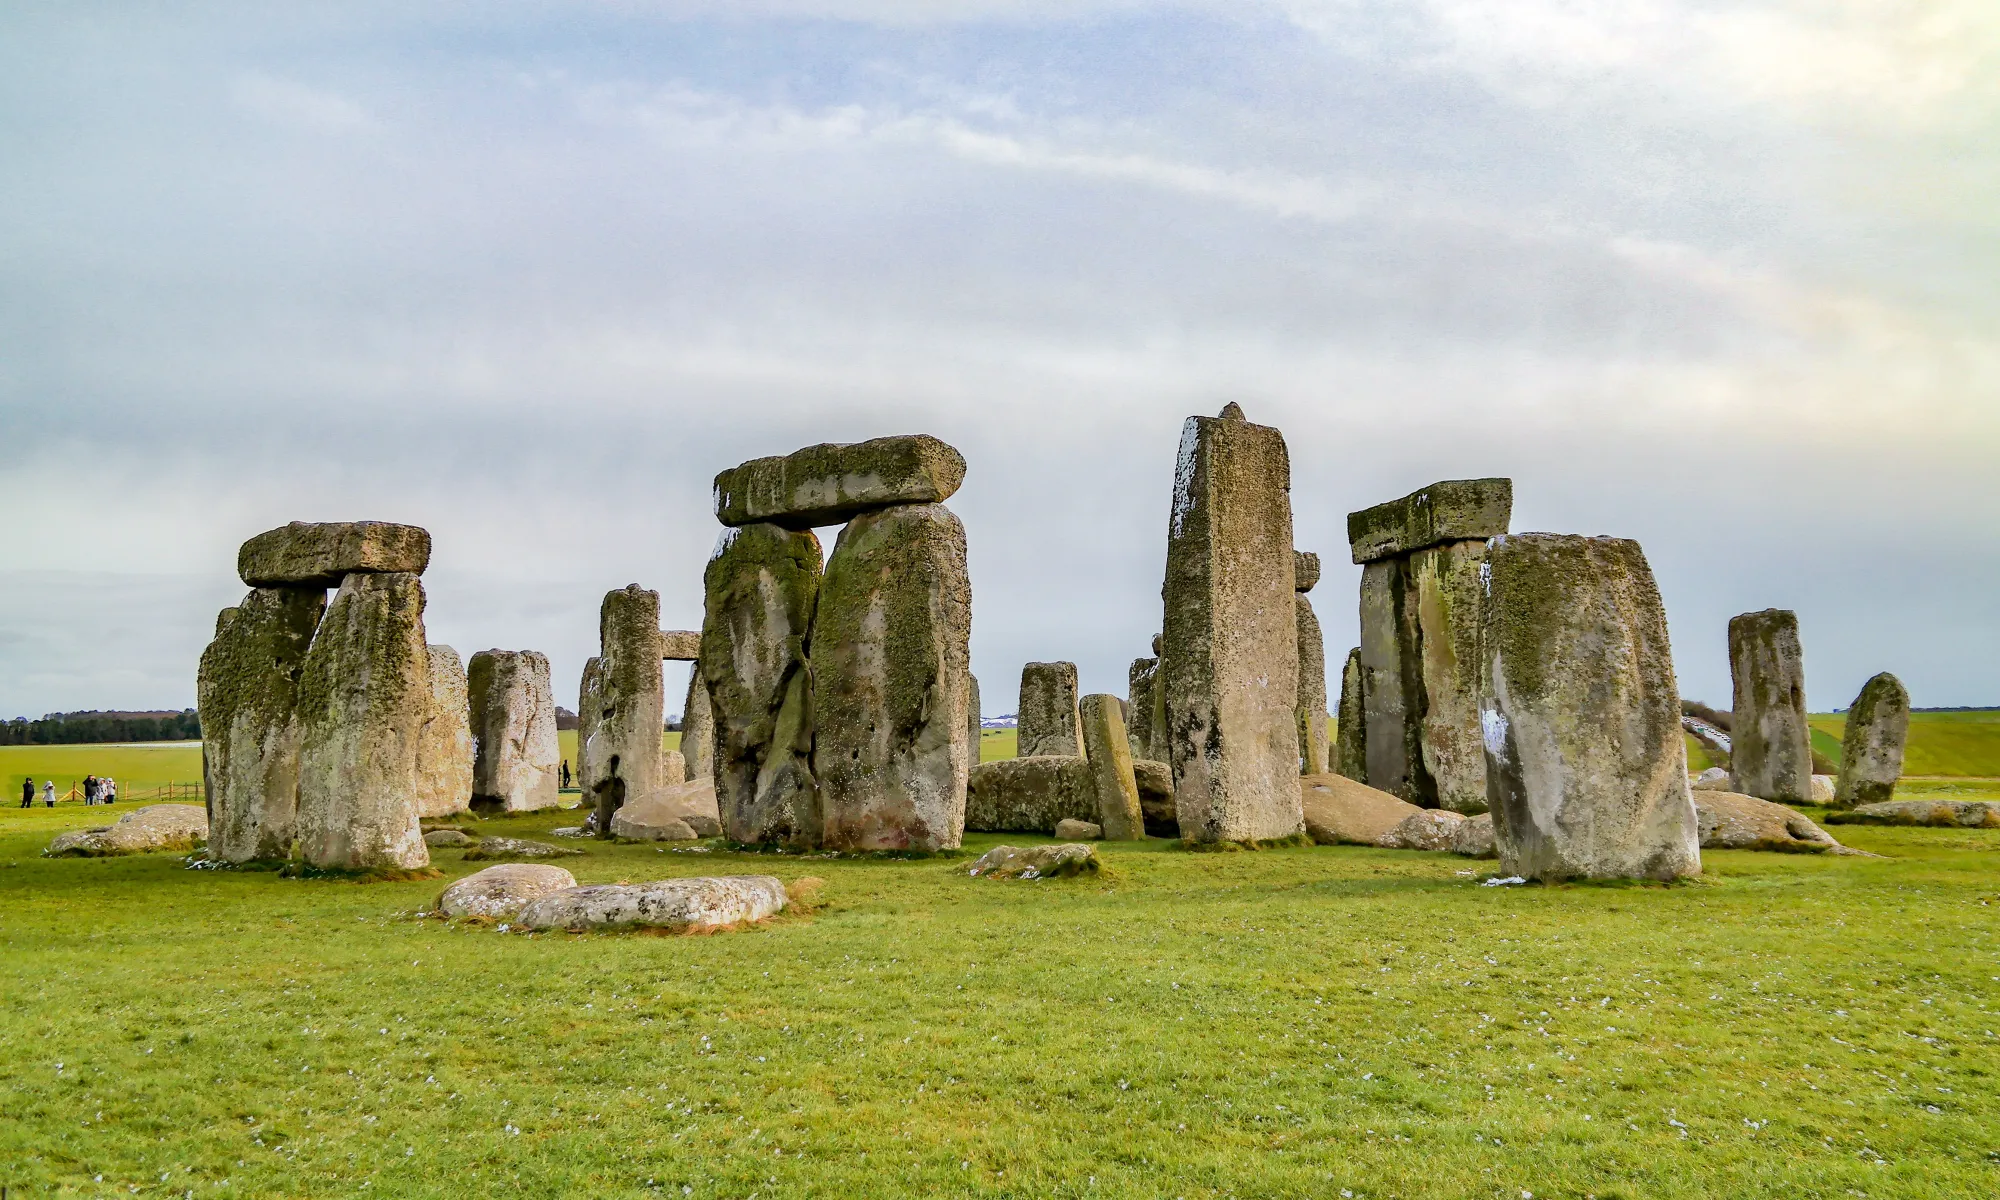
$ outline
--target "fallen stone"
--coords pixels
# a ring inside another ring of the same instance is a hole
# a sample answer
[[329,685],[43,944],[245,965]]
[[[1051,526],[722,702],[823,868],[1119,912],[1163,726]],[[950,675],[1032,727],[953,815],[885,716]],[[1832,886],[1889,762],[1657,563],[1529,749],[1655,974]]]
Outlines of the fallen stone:
[[431,551],[431,536],[421,527],[384,522],[364,521],[320,524],[297,522],[258,535],[245,542],[239,550],[238,575],[251,587],[327,588],[337,585],[351,573],[406,573],[419,576],[427,567]]
[[1442,481],[1400,499],[1349,514],[1347,527],[1355,564],[1363,565],[1411,554],[1430,547],[1456,541],[1481,541],[1507,533],[1511,515],[1512,485],[1508,478]]
[[442,817],[469,810],[471,802],[475,755],[470,725],[468,681],[463,663],[454,648],[442,645],[427,646],[431,705],[421,733],[417,756],[418,788],[417,806],[420,818]]
[[495,650],[476,652],[468,665],[471,719],[475,748],[473,808],[483,811],[524,812],[556,807],[559,801],[560,746],[558,742],[548,660],[541,652]]
[[426,831],[422,837],[426,845],[432,849],[471,846],[475,839],[461,831],[448,829]]
[[1902,800],[1863,805],[1851,810],[1829,813],[1826,819],[1828,824],[1851,824],[1975,828],[2000,828],[2000,801]]
[[813,741],[813,675],[807,664],[807,648],[823,585],[820,543],[810,531],[793,532],[765,522],[724,531],[705,573],[704,655],[698,669],[706,683],[712,727],[712,771],[724,834],[736,842],[810,848],[820,845],[823,825],[821,792],[811,760]]
[[674,879],[637,884],[612,884],[571,888],[532,900],[522,909],[514,923],[517,928],[585,930],[602,928],[645,927],[684,933],[720,929],[765,919],[784,910],[789,899],[781,881],[771,876],[730,876]]
[[1302,775],[1324,774],[1329,768],[1328,716],[1324,641],[1320,623],[1306,594],[1302,589],[1295,596],[1299,668],[1296,707]]
[[1422,760],[1437,806],[1466,814],[1484,813],[1488,805],[1479,703],[1481,571],[1488,552],[1484,541],[1458,541],[1417,551],[1408,560],[1408,594],[1416,617],[1423,698],[1422,714],[1417,723]]
[[208,857],[221,862],[283,859],[289,854],[297,815],[300,739],[297,708],[298,687],[311,639],[323,615],[327,598],[322,590],[258,588],[218,616],[215,637],[201,656],[197,684],[202,723],[205,794],[213,816]]
[[528,902],[577,886],[574,876],[565,869],[543,864],[507,863],[485,868],[454,882],[444,889],[436,904],[436,910],[450,917],[476,917],[500,920],[512,919]]
[[813,629],[814,763],[823,801],[823,845],[841,851],[906,850],[924,852],[958,847],[962,838],[972,747],[967,745],[971,603],[964,528],[952,511],[938,504],[914,504],[856,516],[842,531],[828,562]]
[[1200,842],[1251,842],[1285,838],[1301,831],[1297,712],[1299,659],[1288,451],[1279,430],[1249,423],[1234,403],[1219,418],[1190,417],[1185,424],[1179,454],[1163,591],[1165,622],[1161,672],[1169,759],[1175,775],[1179,830],[1184,838]]
[[1048,755],[1085,756],[1079,716],[1078,672],[1075,664],[1067,662],[1030,662],[1023,666],[1017,708],[1017,755],[1023,758]]
[[[1116,841],[1142,840],[1146,836],[1143,809],[1118,697],[1100,694],[1084,697],[1080,704],[1086,765],[1092,777],[1097,803],[1096,822],[1102,837]],[[1063,837],[1059,827],[1055,836]]]
[[1848,710],[1843,738],[1843,751],[1839,781],[1833,806],[1844,809],[1863,805],[1890,802],[1902,770],[1910,716],[1910,697],[1896,676],[1882,672],[1869,680]]
[[1821,806],[1829,806],[1834,802],[1837,791],[1837,784],[1834,776],[1815,774],[1810,777],[1810,786],[1811,804]]
[[485,837],[463,854],[464,861],[474,861],[507,858],[549,858],[578,856],[584,853],[581,849],[559,846],[534,840],[509,837]]
[[1382,848],[1433,851],[1448,851],[1454,848],[1457,834],[1468,818],[1451,810],[1421,810],[1406,817],[1375,843]]
[[1171,769],[1168,764],[1154,760],[1135,760],[1133,764],[1135,781],[1138,787],[1145,830],[1148,836],[1174,838],[1180,836]]
[[738,526],[768,522],[800,531],[840,524],[854,517],[891,506],[934,504],[947,500],[961,487],[966,467],[963,457],[951,446],[926,434],[882,438],[853,444],[820,444],[783,456],[754,460],[718,474],[714,483],[716,517],[723,525]]
[[604,595],[600,612],[600,652],[594,680],[594,717],[587,738],[579,728],[578,775],[585,802],[597,811],[597,827],[606,838],[620,788],[612,786],[614,778],[621,783],[625,804],[654,794],[664,786],[663,769],[664,685],[660,647],[659,594],[632,584]]
[[1407,818],[1424,811],[1392,795],[1338,774],[1329,773],[1300,779],[1305,829],[1315,843],[1324,845],[1341,844],[1374,845]]
[[716,795],[712,780],[697,780],[660,789],[650,796],[629,801],[610,818],[610,832],[617,838],[646,841],[686,840],[691,838],[720,836],[723,830],[719,820]]
[[1322,569],[1320,557],[1316,553],[1295,551],[1295,591],[1302,594],[1314,590],[1321,577]]
[[1453,833],[1450,848],[1454,853],[1470,858],[1497,858],[1497,850],[1493,820],[1490,812],[1470,817],[1457,826]]
[[1804,689],[1802,652],[1795,613],[1772,609],[1731,618],[1728,637],[1734,695],[1731,760],[1735,791],[1779,803],[1804,804],[1812,802],[1812,759]]
[[1086,760],[1080,757],[1047,755],[1028,758],[1001,759],[981,764],[970,772],[964,828],[982,832],[1035,832],[1048,834],[1064,819],[1093,821],[1098,814],[1095,782]]
[[659,656],[662,660],[694,662],[699,660],[701,647],[701,631],[660,631],[659,636]]
[[430,864],[420,829],[418,759],[424,725],[433,715],[434,705],[423,619],[425,595],[419,578],[411,573],[354,574],[348,575],[329,606],[308,650],[299,687],[301,746],[297,832],[299,855],[309,865],[330,870],[417,869]]
[[1742,794],[1723,791],[1703,790],[1694,794],[1701,848],[1706,849],[1739,849],[1763,851],[1826,852],[1839,848],[1836,841],[1805,816],[1788,807]]
[[1091,822],[1072,819],[1066,819],[1058,823],[1054,831],[1055,837],[1067,840],[1097,840],[1104,838],[1104,829],[1099,825]]
[[46,856],[106,857],[164,851],[187,852],[201,847],[209,835],[209,820],[203,808],[191,805],[160,804],[140,808],[126,814],[113,824],[66,832],[57,836],[45,851]]
[[1350,650],[1343,667],[1341,692],[1336,720],[1336,735],[1332,771],[1364,785],[1367,781],[1366,720],[1362,663],[1359,647]]
[[1489,589],[1483,611],[1482,711],[1489,791],[1503,873],[1540,879],[1645,877],[1667,879],[1700,872],[1699,837],[1686,774],[1686,751],[1663,606],[1649,566],[1637,542],[1610,538],[1527,533],[1493,539],[1488,554]]
[[1717,767],[1710,767],[1691,779],[1690,788],[1697,790],[1730,791],[1730,773],[1725,769]]
[[555,828],[550,831],[552,836],[563,838],[578,839],[588,838],[592,837],[592,831],[581,826],[565,826]]
[[996,847],[982,855],[968,871],[974,877],[1028,880],[1068,877],[1099,872],[1100,864],[1091,846],[1075,843],[1020,848],[1008,846]]

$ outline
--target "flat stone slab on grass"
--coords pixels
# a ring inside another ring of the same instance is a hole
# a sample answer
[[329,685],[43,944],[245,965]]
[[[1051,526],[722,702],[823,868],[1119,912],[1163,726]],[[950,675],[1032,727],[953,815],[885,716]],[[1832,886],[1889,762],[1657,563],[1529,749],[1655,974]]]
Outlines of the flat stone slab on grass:
[[1837,841],[1808,818],[1789,807],[1740,793],[1702,789],[1693,793],[1702,848],[1821,853],[1842,850]]
[[545,864],[509,863],[488,867],[453,883],[444,889],[437,902],[437,911],[452,917],[513,918],[529,901],[578,886],[568,870]]
[[1419,811],[1406,817],[1376,841],[1381,848],[1431,851],[1448,851],[1454,849],[1456,835],[1468,818],[1451,810],[1438,809]]
[[161,804],[148,806],[129,812],[112,825],[67,832],[57,836],[44,853],[48,856],[104,857],[163,851],[189,851],[204,843],[208,834],[209,822],[204,808],[191,805]]
[[788,455],[753,460],[717,474],[713,485],[717,520],[729,527],[768,522],[799,531],[837,525],[863,513],[896,505],[940,503],[950,498],[963,483],[966,462],[955,448],[930,435],[903,435],[849,444],[826,443],[805,448]]
[[427,846],[434,848],[462,847],[472,845],[475,839],[462,831],[454,829],[439,829],[428,831],[424,835],[424,841]]
[[238,575],[251,587],[332,587],[350,573],[424,573],[431,554],[431,535],[418,526],[376,521],[328,523],[294,522],[251,538],[239,548]]
[[1863,805],[1852,810],[1828,814],[1827,824],[1853,824],[1973,828],[2000,828],[2000,801],[1902,800]]
[[521,909],[516,922],[517,928],[586,930],[600,928],[641,927],[683,932],[724,928],[770,917],[785,909],[788,896],[782,881],[770,876],[733,876],[673,879],[637,884],[616,884],[575,887],[538,898]]
[[1320,845],[1345,844],[1374,845],[1407,818],[1425,811],[1393,795],[1338,774],[1329,773],[1301,778],[1301,785],[1306,831]]
[[1028,847],[1000,846],[988,851],[977,860],[967,873],[974,877],[1029,880],[1066,877],[1099,872],[1100,864],[1093,847],[1078,842]]
[[551,858],[583,855],[584,851],[576,848],[559,846],[534,840],[509,837],[486,837],[464,853],[463,860],[470,861],[506,858]]

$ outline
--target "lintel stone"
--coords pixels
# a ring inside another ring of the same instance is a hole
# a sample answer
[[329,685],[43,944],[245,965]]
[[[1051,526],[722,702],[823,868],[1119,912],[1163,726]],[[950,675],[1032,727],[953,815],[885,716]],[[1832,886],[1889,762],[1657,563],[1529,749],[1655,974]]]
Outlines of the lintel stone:
[[1440,481],[1402,498],[1349,514],[1347,525],[1354,563],[1361,565],[1406,555],[1452,541],[1483,540],[1507,533],[1511,514],[1512,484],[1509,478]]

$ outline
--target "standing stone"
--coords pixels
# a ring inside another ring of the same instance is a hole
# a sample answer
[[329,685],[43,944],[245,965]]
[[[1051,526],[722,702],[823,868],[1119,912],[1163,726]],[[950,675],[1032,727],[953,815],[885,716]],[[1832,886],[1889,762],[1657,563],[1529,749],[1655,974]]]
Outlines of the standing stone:
[[1843,755],[1833,807],[1842,809],[1891,801],[1902,771],[1910,714],[1910,697],[1898,677],[1884,672],[1868,680],[1848,711],[1843,740]]
[[1666,879],[1700,872],[1698,820],[1689,790],[1679,702],[1662,602],[1640,545],[1628,540],[1546,534],[1496,537],[1488,553],[1489,588],[1482,609],[1482,718],[1489,797],[1502,873],[1539,879],[1639,877]]
[[1128,672],[1128,739],[1130,752],[1136,761],[1153,760],[1156,753],[1152,744],[1152,718],[1158,670],[1158,658],[1150,657],[1133,660]]
[[858,517],[843,529],[828,562],[814,632],[815,705],[818,725],[814,759],[824,799],[824,844],[836,850],[933,850],[958,847],[962,838],[970,748],[966,743],[971,603],[964,530],[957,516],[940,504],[894,507]]
[[1484,748],[1479,715],[1479,693],[1481,570],[1486,558],[1486,541],[1459,541],[1417,552],[1409,560],[1410,593],[1418,625],[1424,705],[1419,725],[1422,760],[1439,807],[1467,814],[1483,813],[1487,807]]
[[1080,713],[1085,755],[1097,800],[1097,822],[1106,840],[1144,840],[1145,832],[1141,800],[1118,697],[1107,695],[1089,695],[1081,700]]
[[1022,672],[1018,705],[1018,757],[1049,755],[1082,756],[1084,752],[1079,722],[1078,673],[1075,664],[1067,662],[1032,662],[1025,665]]
[[1350,650],[1343,668],[1341,693],[1337,718],[1337,736],[1333,767],[1335,773],[1359,783],[1367,783],[1366,724],[1364,689],[1364,675],[1359,647]]
[[245,583],[254,587],[324,588],[338,584],[351,573],[423,573],[431,554],[431,536],[421,527],[384,522],[366,521],[320,524],[297,522],[258,535],[245,542],[239,550],[238,570]]
[[1328,723],[1324,642],[1320,624],[1305,591],[1296,593],[1296,617],[1299,652],[1299,678],[1297,708],[1302,773],[1308,775],[1324,774],[1328,768]]
[[796,531],[828,526],[889,506],[943,503],[961,486],[967,464],[956,449],[930,435],[902,435],[849,444],[820,444],[787,455],[754,460],[718,474],[713,484],[717,519],[727,527],[770,522]]
[[647,799],[663,787],[662,770],[664,717],[664,694],[658,594],[633,584],[606,594],[601,604],[596,716],[587,739],[579,727],[578,759],[587,802],[598,801],[597,835],[609,838],[611,811],[603,806],[611,778],[622,779],[625,803]]
[[1413,605],[1407,597],[1407,572],[1404,560],[1386,560],[1365,565],[1360,591],[1360,654],[1367,784],[1421,806],[1435,792],[1423,763],[1421,741],[1421,664]]
[[424,725],[418,755],[418,811],[422,818],[441,817],[468,810],[473,789],[474,754],[470,723],[467,673],[457,652],[447,645],[427,646],[432,710]]
[[817,847],[822,835],[822,802],[812,763],[814,736],[814,681],[808,661],[815,607],[823,602],[821,545],[811,531],[790,531],[773,524],[752,524],[724,531],[706,571],[702,656],[697,669],[706,686],[713,721],[711,773],[725,837],[740,843]]
[[577,751],[573,777],[582,798],[580,804],[585,807],[593,807],[595,792],[592,787],[597,781],[590,777],[587,760],[583,752],[596,728],[602,712],[602,659],[594,656],[586,661],[579,684],[576,738]]
[[968,714],[968,732],[969,744],[968,759],[969,767],[976,767],[980,759],[982,731],[982,709],[979,682],[976,676],[969,675]]
[[204,781],[209,815],[208,854],[212,860],[234,862],[287,857],[296,821],[301,737],[297,709],[298,689],[311,640],[327,603],[324,590],[261,588],[251,591],[238,606],[221,610],[214,639],[201,656],[198,677],[198,705],[202,716]]
[[1249,423],[1233,403],[1218,418],[1190,417],[1183,428],[1169,532],[1160,677],[1180,833],[1191,842],[1258,841],[1287,837],[1302,831],[1296,706],[1299,663],[1288,453],[1279,430]]
[[523,812],[555,807],[559,802],[560,747],[557,736],[548,659],[538,651],[485,650],[474,654],[467,668],[475,752],[473,807],[481,811]]
[[301,744],[297,834],[301,857],[312,866],[331,869],[420,868],[430,863],[419,825],[418,757],[424,726],[433,711],[429,658],[423,626],[424,590],[415,573],[349,574],[331,602],[308,651],[298,691]]
[[1772,609],[1732,617],[1728,631],[1734,697],[1731,763],[1735,791],[1778,803],[1801,805],[1811,803],[1812,760],[1803,675],[1803,658],[1796,615],[1792,611]]
[[683,708],[681,751],[685,764],[685,773],[688,780],[713,779],[715,734],[708,688],[698,662],[690,672],[688,689]]

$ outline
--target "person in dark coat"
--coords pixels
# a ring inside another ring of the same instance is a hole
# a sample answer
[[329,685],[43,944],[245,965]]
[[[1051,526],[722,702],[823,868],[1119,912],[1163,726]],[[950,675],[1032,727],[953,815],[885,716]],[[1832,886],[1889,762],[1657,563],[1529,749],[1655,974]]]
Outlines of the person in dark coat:
[[20,808],[32,808],[34,789],[32,778],[24,777],[22,787],[22,800]]

